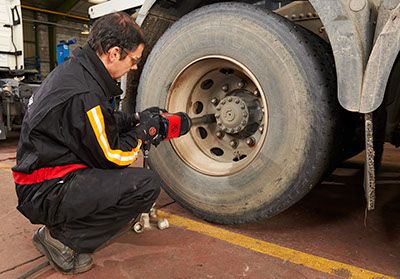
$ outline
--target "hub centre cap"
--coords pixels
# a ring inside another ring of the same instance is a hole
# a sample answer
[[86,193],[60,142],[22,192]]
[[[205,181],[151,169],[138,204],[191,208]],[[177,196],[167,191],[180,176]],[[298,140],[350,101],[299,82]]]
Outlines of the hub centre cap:
[[245,128],[249,121],[249,110],[247,105],[240,97],[234,96],[228,96],[222,99],[216,108],[217,111],[215,115],[218,127],[223,131],[231,134],[240,132]]

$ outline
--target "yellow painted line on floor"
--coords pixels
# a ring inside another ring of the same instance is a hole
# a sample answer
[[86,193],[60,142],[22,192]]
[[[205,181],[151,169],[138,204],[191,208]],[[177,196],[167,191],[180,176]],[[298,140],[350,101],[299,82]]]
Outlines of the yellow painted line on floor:
[[159,210],[158,213],[159,217],[167,218],[170,224],[195,232],[225,241],[232,244],[242,247],[289,262],[307,267],[315,270],[345,278],[373,278],[378,279],[384,278],[386,279],[394,277],[378,273],[343,263],[295,250],[257,239],[237,233],[232,232],[218,227],[196,221]]
[[11,167],[13,166],[9,165],[0,163],[0,170],[6,171],[7,172],[11,172]]

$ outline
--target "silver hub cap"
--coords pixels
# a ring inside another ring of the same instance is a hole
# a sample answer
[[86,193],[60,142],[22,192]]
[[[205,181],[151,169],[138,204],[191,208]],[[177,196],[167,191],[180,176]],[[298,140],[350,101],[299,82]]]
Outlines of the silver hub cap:
[[216,111],[215,117],[217,122],[217,126],[223,131],[231,134],[240,132],[245,128],[248,123],[249,117],[249,112],[246,104],[241,98],[234,96],[227,96],[220,102],[216,108],[217,112]]

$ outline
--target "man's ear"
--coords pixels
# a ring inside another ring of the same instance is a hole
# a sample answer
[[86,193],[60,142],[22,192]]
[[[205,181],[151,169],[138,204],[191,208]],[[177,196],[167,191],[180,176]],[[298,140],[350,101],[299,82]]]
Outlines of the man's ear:
[[119,60],[121,56],[121,49],[119,47],[115,46],[115,47],[110,48],[107,53],[108,55],[108,60],[109,58],[110,62],[113,62]]

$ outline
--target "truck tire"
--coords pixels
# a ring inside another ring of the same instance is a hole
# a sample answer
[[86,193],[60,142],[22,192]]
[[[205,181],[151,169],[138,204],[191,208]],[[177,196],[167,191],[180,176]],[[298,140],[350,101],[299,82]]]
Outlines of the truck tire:
[[221,3],[200,8],[186,15],[171,26],[154,47],[143,70],[139,84],[137,106],[138,110],[153,106],[165,107],[169,112],[185,111],[193,118],[212,114],[216,117],[210,121],[195,125],[187,135],[161,144],[150,151],[150,164],[163,180],[165,191],[174,199],[193,213],[209,221],[228,224],[244,223],[261,220],[273,216],[297,202],[317,183],[329,166],[332,160],[337,104],[335,86],[329,86],[332,76],[321,59],[321,51],[308,34],[280,16],[244,3]]

